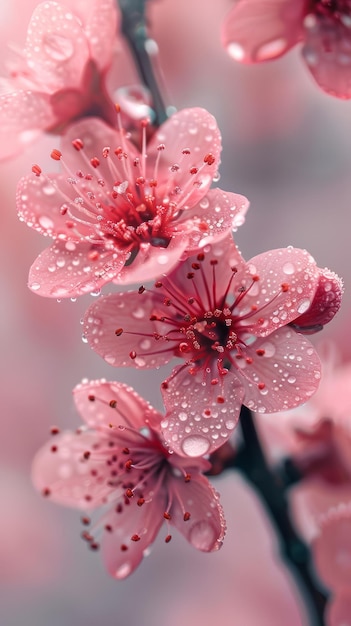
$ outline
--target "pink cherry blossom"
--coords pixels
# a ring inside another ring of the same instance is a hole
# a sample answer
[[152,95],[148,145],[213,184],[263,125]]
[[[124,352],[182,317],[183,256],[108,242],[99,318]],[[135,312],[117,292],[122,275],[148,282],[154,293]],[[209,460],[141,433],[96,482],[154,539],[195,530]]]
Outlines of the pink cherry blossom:
[[59,435],[54,427],[54,438],[38,452],[33,464],[33,480],[39,490],[55,502],[89,511],[102,507],[103,512],[94,525],[86,515],[81,519],[86,528],[81,535],[93,551],[100,546],[97,536],[102,534],[101,547],[103,559],[110,574],[120,580],[132,573],[141,561],[146,550],[155,539],[162,525],[166,523],[166,544],[171,540],[170,527],[175,526],[195,548],[207,552],[220,549],[225,532],[225,523],[218,495],[202,473],[211,467],[205,459],[188,460],[171,453],[165,448],[160,437],[159,426],[162,416],[131,388],[121,383],[101,381],[92,381],[77,386],[74,391],[75,405],[87,424],[74,432],[66,431]]
[[163,433],[170,446],[179,454],[195,456],[212,452],[226,441],[236,425],[242,403],[258,412],[272,412],[293,407],[306,401],[318,387],[320,375],[319,358],[309,341],[289,325],[312,305],[320,278],[320,271],[312,257],[304,250],[292,248],[274,250],[258,255],[246,263],[229,236],[224,242],[205,247],[202,252],[180,263],[172,273],[156,282],[152,291],[140,286],[139,293],[118,293],[102,297],[89,308],[85,317],[85,334],[92,348],[113,366],[158,367],[177,357],[184,360],[163,383],[163,396],[167,413],[162,423]]
[[222,35],[223,44],[229,53],[235,60],[246,63],[256,63],[280,57],[298,43],[303,43],[302,55],[309,70],[320,87],[325,91],[339,98],[346,99],[351,98],[351,4],[350,0],[262,0],[238,0],[234,5],[224,23]]
[[339,506],[329,510],[319,522],[320,530],[318,535],[312,545],[315,566],[319,576],[329,589],[341,591],[351,591],[351,504],[346,504],[342,503]]
[[351,626],[351,591],[350,589],[346,592],[337,593],[328,604],[326,614],[326,626]]
[[195,108],[182,110],[164,123],[146,145],[146,122],[142,124],[142,144],[140,152],[126,136],[122,128],[112,129],[99,119],[86,119],[70,127],[63,137],[61,151],[54,150],[52,156],[61,162],[64,173],[45,176],[38,165],[33,167],[34,174],[21,180],[18,187],[17,202],[20,218],[36,230],[55,239],[54,243],[39,256],[30,270],[29,287],[40,295],[52,297],[72,297],[97,290],[107,282],[128,283],[155,278],[162,272],[169,272],[185,251],[188,255],[209,241],[220,239],[243,222],[249,202],[243,196],[209,188],[217,172],[221,147],[221,138],[215,119],[204,109]]
[[61,132],[68,122],[87,114],[98,114],[111,123],[114,119],[114,108],[105,88],[105,77],[112,63],[118,18],[115,0],[110,0],[65,0],[61,3],[50,1],[39,4],[34,11],[28,27],[27,40],[23,54],[9,66],[10,76],[1,80],[0,113],[0,157],[4,158],[20,152],[27,143],[33,141],[43,130]]

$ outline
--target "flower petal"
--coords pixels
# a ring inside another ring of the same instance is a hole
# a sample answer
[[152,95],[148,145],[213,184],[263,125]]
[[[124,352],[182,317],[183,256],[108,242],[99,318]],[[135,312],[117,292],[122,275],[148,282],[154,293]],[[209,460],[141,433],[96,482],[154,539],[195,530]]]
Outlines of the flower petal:
[[319,283],[310,308],[306,312],[295,319],[292,325],[298,332],[310,334],[319,330],[327,323],[331,321],[340,308],[343,292],[343,281],[338,275],[326,268],[320,271]]
[[32,479],[36,488],[55,502],[76,508],[88,510],[104,504],[107,496],[114,489],[105,480],[101,482],[92,473],[101,471],[101,458],[89,458],[89,464],[84,457],[84,453],[92,450],[95,444],[101,443],[101,433],[85,432],[72,432],[68,431],[57,435],[40,449],[34,458],[32,470]]
[[153,368],[167,363],[173,356],[172,345],[165,341],[156,341],[154,336],[159,331],[155,322],[150,320],[150,315],[158,310],[152,294],[147,292],[141,293],[129,292],[112,294],[102,297],[91,305],[85,314],[84,323],[84,332],[93,350],[99,354],[111,365],[118,367],[133,366],[139,368]]
[[239,0],[230,11],[223,25],[222,36],[222,43],[231,57],[237,61],[248,63],[255,63],[279,57],[285,53],[301,39],[303,35],[302,21],[307,8],[305,0],[261,0]]
[[166,509],[166,491],[159,491],[147,499],[148,494],[144,494],[146,501],[143,506],[137,506],[136,502],[132,500],[123,505],[111,510],[105,520],[111,530],[104,533],[102,544],[102,555],[106,568],[112,576],[118,579],[123,579],[130,575],[141,562],[146,550],[155,539],[164,520],[163,514]]
[[37,258],[30,269],[28,285],[32,291],[44,297],[65,298],[69,297],[73,298],[85,294],[99,291],[102,286],[113,279],[124,265],[126,258],[123,252],[107,249],[83,242],[76,245],[72,240],[65,242],[57,242],[42,252]]
[[0,96],[0,160],[13,156],[22,151],[25,146],[36,138],[43,129],[51,126],[55,119],[50,107],[50,96],[44,93],[27,91],[16,91]]
[[[330,17],[324,17],[318,18],[310,14],[306,22],[305,35],[306,41],[302,51],[303,56],[308,67],[315,80],[322,89],[332,95],[342,99],[351,99],[351,78],[350,73],[351,53],[350,49],[351,43],[351,32],[349,26],[342,23],[342,18]],[[350,19],[347,15],[345,19]]]
[[244,394],[244,389],[237,375],[229,372],[218,381],[215,377],[203,371],[193,374],[189,371],[188,367],[181,366],[174,369],[170,378],[165,381],[162,391],[166,412],[165,418],[161,423],[162,432],[170,448],[182,456],[196,457],[211,453],[222,445],[229,437],[237,424]]
[[[235,295],[238,303],[233,312],[238,315],[238,326],[250,333],[260,336],[267,336],[275,329],[287,324],[306,311],[311,305],[319,279],[319,270],[314,260],[307,251],[290,247],[283,249],[272,250],[257,256],[248,261],[245,270],[237,273],[235,281],[236,289]],[[246,290],[244,295],[241,291],[244,286]]]
[[183,213],[182,217],[179,221],[191,224],[193,230],[192,239],[192,247],[197,249],[213,242],[221,240],[244,223],[245,219],[245,215],[249,207],[249,202],[246,197],[235,193],[225,192],[220,189],[212,189],[192,208]]
[[322,518],[320,533],[314,541],[312,546],[315,565],[319,576],[321,577],[326,586],[333,590],[341,590],[348,591],[350,588],[351,566],[351,509],[350,504],[341,503],[340,507],[336,507],[328,511]]
[[69,13],[66,7],[55,2],[50,1],[39,4],[34,11],[29,24],[25,52],[28,64],[40,76],[40,80],[50,89],[54,90],[79,84],[82,73],[90,55],[87,39],[84,33],[81,23],[73,13]]
[[349,626],[350,622],[351,608],[351,593],[349,589],[348,591],[334,595],[328,603],[325,617],[327,626]]
[[234,359],[242,373],[241,381],[245,388],[244,405],[260,413],[280,411],[300,405],[312,396],[318,387],[320,379],[320,361],[317,354],[309,340],[291,329],[284,327],[274,332],[266,338],[257,338],[250,346],[245,349],[245,356],[251,360],[248,364],[247,359]]
[[[208,479],[200,474],[191,474],[191,479],[187,482],[174,478],[169,479],[169,488],[170,498],[173,494],[173,502],[170,510],[171,518],[170,524],[175,526],[192,545],[197,549],[207,552],[218,550],[221,546],[224,538],[226,527],[222,506],[219,501],[219,497],[217,493],[209,482]],[[189,518],[185,513],[191,514]]]
[[155,423],[160,423],[162,416],[145,400],[128,385],[118,382],[107,382],[103,380],[97,380],[77,385],[73,391],[76,408],[89,427],[93,429],[106,429],[111,433],[111,427],[120,426],[126,426],[137,430],[145,427],[150,419]]
[[[154,167],[154,160],[158,153],[157,146],[164,143],[165,149],[160,153],[159,172],[157,177],[158,183],[158,195],[162,195],[163,189],[165,196],[172,176],[173,187],[179,186],[179,191],[176,199],[178,207],[184,209],[191,207],[201,199],[207,192],[218,169],[220,163],[221,137],[215,118],[203,108],[193,108],[182,110],[174,114],[158,129],[148,145],[147,151],[150,158],[147,164],[147,170],[152,174]],[[198,173],[190,173],[191,168],[198,168]],[[173,166],[177,166],[177,171],[173,171]],[[210,154],[210,158],[205,163],[205,160]],[[184,150],[190,152],[185,155]]]

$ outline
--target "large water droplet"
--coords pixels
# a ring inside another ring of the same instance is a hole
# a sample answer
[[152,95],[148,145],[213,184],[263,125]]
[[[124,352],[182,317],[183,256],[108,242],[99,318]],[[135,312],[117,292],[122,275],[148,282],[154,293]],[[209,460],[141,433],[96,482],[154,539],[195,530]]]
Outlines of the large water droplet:
[[290,275],[294,274],[295,270],[295,266],[290,262],[288,262],[284,264],[282,269],[285,274]]
[[127,576],[131,573],[132,569],[131,564],[127,562],[123,564],[115,571],[115,577],[119,579],[125,578]]
[[311,303],[310,299],[306,298],[300,302],[298,306],[297,311],[301,314],[305,313],[309,308],[311,304]]
[[53,220],[48,217],[43,215],[39,217],[38,221],[41,227],[47,230],[52,229],[54,226]]
[[210,443],[207,438],[200,435],[192,435],[185,438],[182,443],[182,450],[187,456],[194,457],[200,456],[205,454],[209,451]]
[[43,38],[43,47],[47,55],[56,61],[66,61],[73,56],[74,49],[74,45],[71,39],[58,34],[52,33],[46,33]]
[[212,548],[215,542],[216,538],[216,534],[215,529],[211,523],[203,520],[195,524],[194,524],[190,531],[189,540],[192,545],[196,548],[200,550],[206,551]]
[[227,52],[234,60],[238,61],[242,61],[245,57],[245,53],[244,49],[240,44],[235,42],[231,42],[226,48]]

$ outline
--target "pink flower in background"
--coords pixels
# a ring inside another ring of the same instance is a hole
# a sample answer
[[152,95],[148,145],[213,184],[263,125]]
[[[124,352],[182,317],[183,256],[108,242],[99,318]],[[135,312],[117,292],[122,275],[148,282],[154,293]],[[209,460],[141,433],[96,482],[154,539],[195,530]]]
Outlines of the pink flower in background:
[[223,24],[222,41],[228,52],[235,60],[246,63],[256,63],[280,57],[298,43],[303,42],[302,53],[306,64],[319,86],[325,91],[339,98],[351,99],[351,0],[237,0]]
[[242,196],[216,189],[208,190],[218,169],[221,146],[221,137],[215,120],[205,109],[193,108],[180,111],[162,125],[146,147],[146,122],[142,126],[142,146],[140,152],[129,140],[122,129],[114,130],[98,119],[84,120],[70,127],[63,138],[61,152],[55,149],[51,155],[62,162],[64,173],[45,176],[37,165],[32,168],[35,175],[21,179],[18,187],[17,202],[20,218],[37,231],[54,238],[55,242],[38,257],[30,270],[29,287],[40,295],[52,297],[72,297],[97,290],[107,282],[128,283],[151,279],[172,269],[184,252],[189,254],[206,243],[223,237],[242,223],[249,202]]
[[119,293],[102,297],[89,308],[85,317],[85,334],[92,348],[113,366],[159,367],[177,356],[185,360],[163,384],[163,395],[167,413],[162,425],[164,436],[171,447],[180,454],[196,457],[213,451],[225,442],[236,425],[242,403],[259,412],[271,412],[293,407],[306,401],[318,387],[320,375],[320,363],[314,348],[306,338],[288,325],[310,308],[319,285],[320,271],[314,260],[306,251],[292,248],[274,250],[258,255],[246,263],[229,236],[226,241],[206,247],[201,253],[179,264],[171,274],[156,282],[151,292],[141,286],[138,293]]
[[114,120],[114,104],[106,93],[105,78],[112,62],[118,19],[115,0],[65,0],[61,3],[51,2],[41,3],[36,7],[28,27],[26,46],[22,55],[9,65],[10,77],[1,79],[0,88],[0,158],[4,158],[20,152],[26,144],[35,140],[39,133],[45,130],[60,133],[69,122],[84,115],[100,115],[112,124]]
[[202,473],[210,468],[210,463],[204,459],[186,460],[176,454],[170,454],[161,441],[159,427],[162,416],[131,388],[121,383],[94,381],[76,386],[74,392],[75,404],[87,424],[74,432],[58,434],[38,452],[33,464],[33,479],[36,487],[53,501],[87,511],[102,507],[104,511],[93,527],[87,515],[81,519],[86,528],[82,535],[92,550],[99,548],[96,534],[102,534],[101,548],[104,562],[112,576],[121,579],[132,573],[142,560],[146,550],[155,539],[162,525],[167,524],[165,542],[171,541],[170,527],[175,526],[195,548],[207,552],[220,549],[225,532],[225,523],[218,495]]
[[335,507],[326,512],[323,517],[319,520],[319,533],[312,544],[312,548],[315,567],[324,584],[330,589],[334,591],[347,591],[351,592],[351,503],[342,503],[337,507]]

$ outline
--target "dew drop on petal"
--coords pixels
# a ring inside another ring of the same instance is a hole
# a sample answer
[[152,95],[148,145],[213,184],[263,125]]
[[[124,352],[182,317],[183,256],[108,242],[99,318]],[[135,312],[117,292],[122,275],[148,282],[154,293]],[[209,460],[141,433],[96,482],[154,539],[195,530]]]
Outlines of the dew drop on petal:
[[300,302],[298,306],[297,311],[301,314],[305,313],[309,308],[311,304],[311,303],[310,299],[306,298]]
[[211,523],[203,520],[195,524],[191,529],[190,533],[189,540],[194,547],[200,550],[208,550],[214,545],[216,537],[215,529]]
[[279,38],[263,45],[257,50],[256,56],[258,60],[262,61],[273,58],[281,54],[285,50],[286,46],[286,42],[284,38]]
[[130,574],[132,570],[131,564],[127,562],[123,564],[116,570],[115,575],[116,578],[120,579],[124,578]]
[[235,42],[231,42],[226,48],[227,52],[233,59],[237,61],[241,61],[243,60],[245,56],[245,52],[243,47],[239,44]]
[[42,286],[38,283],[35,282],[29,285],[29,286],[31,290],[36,291],[40,289],[41,287]]
[[46,33],[43,38],[43,48],[49,57],[56,61],[65,61],[72,57],[74,50],[74,46],[72,40],[68,38],[58,34],[50,33]]
[[39,217],[38,221],[41,227],[47,230],[51,229],[54,227],[54,223],[53,222],[49,217],[43,215]]
[[42,187],[42,191],[45,195],[50,196],[56,193],[56,188],[51,184],[46,182]]
[[288,262],[284,264],[282,270],[283,268],[283,272],[287,275],[291,275],[294,274],[295,270],[295,266],[292,263]]
[[209,451],[210,443],[207,438],[200,435],[192,435],[185,438],[182,443],[182,450],[187,456],[194,457],[200,456],[205,454]]
[[133,310],[132,312],[132,316],[137,319],[140,319],[144,317],[145,316],[145,312],[143,308],[139,307],[139,308]]

